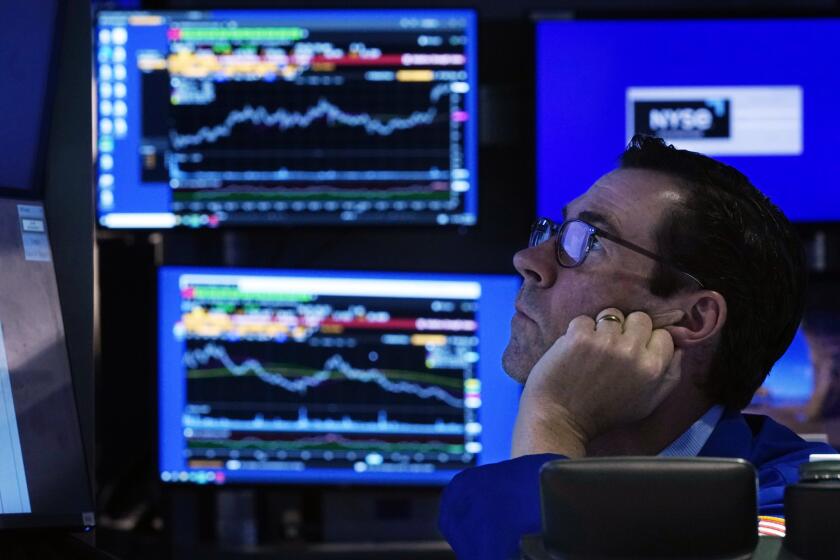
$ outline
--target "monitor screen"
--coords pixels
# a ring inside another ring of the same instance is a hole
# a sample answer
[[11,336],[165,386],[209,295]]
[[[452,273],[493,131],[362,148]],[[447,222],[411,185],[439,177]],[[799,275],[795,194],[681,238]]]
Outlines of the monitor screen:
[[764,20],[700,20],[546,21],[538,23],[537,42],[538,211],[542,216],[559,217],[563,205],[617,165],[617,159],[633,133],[657,134],[678,147],[705,153],[739,169],[794,221],[818,222],[840,219],[840,196],[833,183],[840,172],[840,160],[835,156],[836,131],[840,125],[840,108],[835,93],[840,87],[840,76],[826,71],[840,55],[840,19],[768,19]]
[[0,198],[0,284],[3,288],[0,297],[0,529],[31,527],[91,527],[94,523],[93,506],[62,321],[62,315],[42,203]]
[[776,362],[761,388],[754,397],[752,404],[756,406],[764,405],[776,408],[804,406],[813,396],[814,374],[809,352],[809,345],[805,333],[800,329],[784,355]]
[[107,228],[146,228],[286,225],[297,224],[474,224],[477,217],[476,19],[472,10],[250,11],[128,12],[102,11],[97,16],[95,70],[98,100],[98,220]]
[[3,115],[0,121],[0,190],[19,191],[34,194],[41,192],[43,177],[43,162],[47,141],[49,106],[52,102],[51,89],[52,75],[54,70],[52,61],[58,9],[57,0],[34,0],[30,2],[4,2],[0,8],[0,16],[3,22],[3,30],[0,36],[0,74],[3,84],[0,88],[0,109]]
[[501,371],[501,354],[508,341],[510,315],[499,310],[511,309],[520,281],[514,276],[497,276],[163,268],[159,277],[159,314],[160,474],[163,481],[202,483],[245,482],[288,482],[386,484],[443,484],[464,467],[509,459],[511,434],[519,397],[518,385]]
[[786,352],[776,363],[762,386],[754,397],[749,411],[766,414],[773,417],[798,433],[806,435],[825,436],[835,447],[840,446],[840,309],[835,287],[827,293],[833,302],[824,301],[807,309],[801,326],[793,342]]

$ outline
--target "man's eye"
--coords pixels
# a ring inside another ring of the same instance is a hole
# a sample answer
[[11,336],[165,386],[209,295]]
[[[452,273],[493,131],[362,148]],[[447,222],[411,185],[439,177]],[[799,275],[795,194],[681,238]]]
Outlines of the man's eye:
[[600,250],[602,247],[601,240],[600,242],[599,238],[593,235],[591,238],[591,249],[595,249]]

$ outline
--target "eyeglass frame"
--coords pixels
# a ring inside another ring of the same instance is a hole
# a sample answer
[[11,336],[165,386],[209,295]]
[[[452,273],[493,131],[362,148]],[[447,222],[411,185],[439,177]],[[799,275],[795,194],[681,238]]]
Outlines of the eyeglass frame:
[[[540,217],[532,224],[529,237],[529,247],[535,247],[532,242],[536,228],[547,225],[550,234],[546,241],[555,236],[555,259],[560,267],[567,268],[575,268],[583,264],[592,248],[594,236],[601,237],[649,258],[670,268],[686,276],[698,285],[700,289],[704,289],[704,284],[699,278],[681,268],[675,263],[668,259],[621,238],[580,219],[573,219],[565,220],[559,224],[549,218]],[[579,222],[588,227],[586,246],[583,255],[577,263],[571,265],[563,264],[560,259],[560,239],[564,229],[572,222]]]

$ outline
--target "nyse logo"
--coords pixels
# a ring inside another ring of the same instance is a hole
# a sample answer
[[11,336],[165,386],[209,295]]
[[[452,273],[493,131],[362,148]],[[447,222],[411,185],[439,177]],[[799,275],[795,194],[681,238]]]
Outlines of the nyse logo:
[[730,104],[728,99],[708,100],[650,101],[634,101],[634,114],[635,132],[667,138],[728,138],[730,134]]

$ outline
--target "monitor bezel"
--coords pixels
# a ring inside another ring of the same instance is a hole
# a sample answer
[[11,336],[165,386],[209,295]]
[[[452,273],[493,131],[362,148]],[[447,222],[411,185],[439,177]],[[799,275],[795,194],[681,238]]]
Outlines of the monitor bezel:
[[606,5],[583,4],[554,10],[532,10],[529,15],[531,20],[535,25],[545,21],[602,20],[660,20],[664,21],[675,20],[701,20],[705,19],[718,20],[781,19],[823,19],[840,18],[840,7],[824,6],[772,7],[768,6],[750,7],[741,6],[735,7],[714,6],[702,0],[691,3],[686,3],[680,8],[671,7],[659,8],[649,6],[629,7],[625,5],[617,8]]
[[[57,292],[57,299],[59,306],[60,325],[64,340],[63,345],[67,358],[69,376],[68,381],[74,407],[79,438],[82,447],[81,452],[84,462],[83,471],[90,507],[87,511],[42,514],[32,513],[0,514],[0,533],[7,530],[66,529],[88,531],[96,527],[95,516],[91,523],[87,523],[84,517],[87,514],[96,514],[96,506],[87,447],[79,413],[79,399],[76,388],[75,377],[65,330],[61,291],[59,287],[54,261],[50,261],[52,276]],[[39,204],[44,210],[46,216],[47,211],[45,201],[33,195],[29,197],[9,196],[0,191],[0,199],[14,201]],[[50,234],[48,225],[47,230],[48,239]]]
[[[554,10],[534,10],[529,14],[533,25],[533,45],[535,56],[539,45],[539,30],[540,24],[559,21],[572,22],[578,21],[583,22],[611,21],[622,22],[661,21],[739,21],[752,20],[757,21],[792,20],[836,20],[840,23],[840,7],[761,7],[757,8],[741,7],[734,7],[730,9],[719,7],[709,7],[701,0],[682,9],[671,8],[659,9],[648,7],[611,9],[607,6],[587,6],[573,7]],[[837,228],[838,220],[791,220],[792,225],[802,236],[829,229]],[[535,127],[533,139],[534,145],[534,169],[538,169],[539,161],[539,137]],[[535,91],[539,88],[539,77],[535,71],[533,78]],[[538,118],[535,100],[534,113],[535,122]],[[539,192],[539,177],[537,176],[535,189]]]
[[251,232],[275,232],[285,228],[308,229],[324,229],[383,230],[394,231],[400,228],[449,231],[478,230],[481,218],[480,135],[481,104],[478,93],[480,64],[479,11],[476,7],[463,4],[429,8],[412,4],[402,7],[384,6],[380,8],[367,6],[347,7],[231,7],[208,7],[194,10],[180,9],[145,10],[141,9],[111,9],[95,6],[91,13],[91,36],[92,42],[91,69],[96,63],[97,32],[101,13],[143,14],[214,13],[220,14],[231,13],[307,13],[318,14],[367,13],[374,14],[386,12],[399,13],[461,13],[469,16],[468,28],[473,33],[474,45],[468,57],[468,63],[474,67],[469,81],[476,86],[469,91],[474,107],[475,117],[471,119],[474,139],[468,155],[474,162],[472,166],[475,172],[474,183],[471,187],[473,202],[472,222],[467,224],[452,223],[442,224],[430,222],[410,223],[399,221],[350,221],[332,220],[321,222],[316,221],[260,223],[193,227],[181,225],[166,228],[154,227],[110,227],[101,223],[100,218],[106,214],[100,214],[98,179],[99,173],[96,154],[98,147],[98,126],[95,106],[93,123],[94,167],[93,173],[94,209],[95,226],[97,231],[133,234],[147,234],[153,232],[206,232],[210,231]]
[[[163,428],[165,411],[162,402],[161,394],[164,380],[162,376],[162,349],[164,333],[161,319],[163,300],[161,287],[164,281],[164,274],[176,272],[180,274],[229,274],[233,276],[250,274],[261,275],[291,273],[300,277],[350,277],[360,279],[408,279],[442,281],[482,282],[486,280],[515,283],[521,286],[521,278],[515,274],[434,271],[412,272],[397,270],[317,269],[313,268],[299,269],[270,269],[263,267],[233,267],[174,265],[163,265],[158,268],[156,277],[157,289],[158,332],[156,336],[156,393],[158,400],[155,449],[156,453],[155,469],[157,482],[162,488],[177,489],[195,489],[199,491],[212,491],[224,488],[292,489],[321,488],[351,488],[360,490],[389,488],[410,489],[432,489],[444,487],[460,470],[453,470],[450,479],[437,479],[407,480],[411,473],[396,473],[394,480],[375,479],[353,480],[350,469],[341,469],[344,474],[325,474],[323,479],[310,478],[302,479],[293,478],[284,480],[280,471],[268,471],[273,474],[260,480],[246,477],[230,479],[225,478],[223,482],[183,480],[162,480],[163,464],[162,444],[159,437]],[[513,404],[517,403],[522,386],[516,384]],[[476,465],[488,464],[478,454]],[[226,474],[229,469],[217,469]]]

